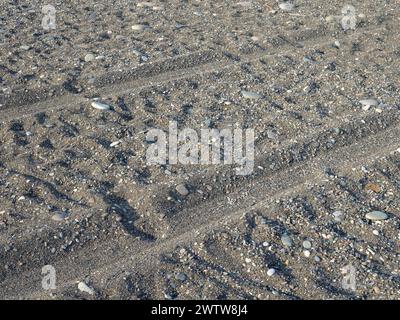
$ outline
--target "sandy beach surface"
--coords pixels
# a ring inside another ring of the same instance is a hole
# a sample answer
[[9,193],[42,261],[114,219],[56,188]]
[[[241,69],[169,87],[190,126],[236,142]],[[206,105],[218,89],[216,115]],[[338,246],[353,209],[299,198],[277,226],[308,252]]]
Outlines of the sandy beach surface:
[[[400,9],[397,1],[382,0],[366,1],[321,0],[288,2],[269,0],[240,1],[216,0],[155,0],[144,2],[130,0],[44,1],[8,0],[0,4],[0,299],[269,299],[400,299]],[[235,163],[151,164],[146,153],[156,143],[147,138],[152,129],[170,133],[172,123],[199,133],[204,129],[254,131],[254,163],[249,174],[237,175]]]

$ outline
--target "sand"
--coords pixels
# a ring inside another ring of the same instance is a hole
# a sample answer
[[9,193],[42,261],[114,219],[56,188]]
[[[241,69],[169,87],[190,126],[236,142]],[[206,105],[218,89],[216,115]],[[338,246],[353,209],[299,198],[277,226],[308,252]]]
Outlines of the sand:
[[[0,299],[399,299],[400,184],[399,7],[389,1],[351,1],[356,11],[355,29],[342,29],[342,1],[298,1],[292,10],[282,10],[276,1],[153,1],[149,4],[123,0],[103,1],[72,1],[56,4],[56,29],[42,29],[42,6],[49,3],[26,1],[0,3],[0,89]],[[237,176],[234,164],[185,165],[181,164],[149,165],[145,156],[150,144],[145,137],[152,128],[167,131],[172,120],[181,128],[252,129],[255,134],[255,161],[253,174]],[[49,288],[42,284],[48,270],[55,270],[55,288]],[[369,220],[372,210],[386,213],[385,220]],[[93,100],[111,107],[108,111],[92,107]],[[366,107],[359,101],[375,98],[376,104]]]

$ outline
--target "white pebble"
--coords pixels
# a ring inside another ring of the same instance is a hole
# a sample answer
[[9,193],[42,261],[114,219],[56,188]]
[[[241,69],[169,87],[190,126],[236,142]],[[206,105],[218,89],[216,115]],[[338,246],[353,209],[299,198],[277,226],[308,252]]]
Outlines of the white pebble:
[[83,282],[79,282],[78,285],[78,289],[82,292],[89,293],[87,294],[92,295],[94,294],[94,290],[87,285],[87,284]]
[[370,110],[368,109],[372,106],[376,106],[378,105],[378,101],[375,99],[362,99],[364,100],[360,100],[361,106],[362,104],[362,109],[365,111]]
[[110,110],[110,106],[106,104],[101,103],[96,101],[95,101],[91,104],[95,109],[102,110]]
[[148,28],[148,26],[147,25],[135,24],[137,25],[133,25],[132,28],[133,31],[142,31]]
[[311,254],[309,250],[304,250],[303,255],[304,253],[304,256],[308,258],[308,256],[309,258]]
[[276,273],[276,270],[274,268],[270,268],[269,270],[268,268],[267,275],[271,277],[272,276]]
[[94,60],[95,58],[95,56],[91,53],[87,53],[89,54],[86,54],[84,58],[85,62],[90,62]]
[[290,2],[284,2],[279,4],[279,8],[284,11],[292,11],[295,7],[294,3]]

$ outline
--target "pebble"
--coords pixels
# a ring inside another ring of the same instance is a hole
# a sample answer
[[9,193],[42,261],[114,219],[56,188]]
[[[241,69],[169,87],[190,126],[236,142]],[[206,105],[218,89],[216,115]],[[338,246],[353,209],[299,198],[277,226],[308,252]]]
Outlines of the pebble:
[[290,2],[284,2],[279,4],[279,8],[284,11],[292,11],[295,7],[294,3]]
[[338,49],[339,49],[341,45],[339,41],[337,39],[334,43],[334,47]]
[[314,259],[315,262],[320,262],[321,260],[321,258],[319,256],[315,256]]
[[62,212],[57,212],[59,213],[55,213],[51,218],[53,221],[60,222],[66,219],[68,215],[67,214]]
[[376,106],[378,105],[378,101],[374,99],[364,99],[359,101],[362,105],[362,109],[365,111],[370,110],[368,109],[372,106]]
[[89,293],[87,294],[92,295],[94,294],[94,290],[87,285],[87,284],[83,282],[79,282],[78,285],[78,289],[82,292]]
[[121,143],[121,140],[117,140],[119,141],[112,142],[110,145],[110,147],[114,147]]
[[290,236],[288,235],[284,235],[281,237],[281,241],[283,245],[287,247],[291,247],[293,244],[293,242]]
[[148,28],[148,26],[147,25],[137,24],[135,25],[134,25],[131,27],[133,31],[142,31]]
[[388,215],[386,213],[379,211],[373,211],[368,213],[364,216],[368,219],[374,221],[384,220],[388,219]]
[[330,15],[326,17],[325,20],[327,23],[331,23],[335,21],[335,17],[331,15]]
[[269,129],[267,131],[267,137],[272,140],[276,140],[278,138],[278,134],[273,130]]
[[91,53],[87,53],[89,54],[86,54],[84,58],[85,62],[90,62],[94,60],[95,58],[95,56]]
[[91,104],[95,109],[102,110],[110,110],[110,106],[106,104],[101,103],[96,101],[95,101]]
[[187,196],[189,193],[189,191],[184,184],[178,184],[180,185],[176,186],[176,190],[179,194],[183,196]]
[[184,282],[187,278],[187,276],[183,273],[179,272],[181,273],[176,274],[175,278],[180,281]]
[[141,7],[139,8],[146,7],[152,7],[154,6],[153,3],[149,2],[139,2],[138,4],[137,2],[137,7]]
[[311,254],[309,250],[304,250],[303,255],[304,253],[304,256],[308,258],[308,256],[309,258]]
[[276,270],[274,268],[270,268],[269,270],[268,268],[267,275],[271,277],[272,276],[276,273]]
[[379,231],[377,230],[373,230],[373,232],[372,233],[377,236],[379,236]]
[[343,221],[343,217],[344,215],[342,211],[335,211],[334,213],[333,211],[334,220],[337,222],[341,222]]
[[20,46],[21,51],[22,50],[25,50],[26,51],[30,49],[30,47],[26,45],[24,45]]
[[311,249],[312,245],[310,241],[306,240],[302,242],[302,244],[305,249]]
[[259,94],[254,92],[246,91],[241,91],[241,93],[244,98],[251,99],[261,99],[262,97],[263,96]]

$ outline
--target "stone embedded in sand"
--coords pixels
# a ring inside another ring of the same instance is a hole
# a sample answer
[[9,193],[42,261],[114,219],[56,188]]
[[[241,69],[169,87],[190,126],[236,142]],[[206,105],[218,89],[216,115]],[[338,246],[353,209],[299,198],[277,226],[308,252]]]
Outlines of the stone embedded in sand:
[[378,105],[378,101],[375,99],[362,99],[364,100],[360,100],[360,102],[362,105],[362,109],[366,111],[372,106],[376,106]]
[[87,284],[83,282],[79,282],[78,285],[78,289],[82,292],[89,293],[87,294],[92,295],[94,294],[94,290],[87,285]]
[[187,196],[189,193],[189,191],[184,184],[179,184],[176,188],[176,190],[179,194],[183,196]]
[[272,276],[276,273],[276,270],[274,268],[270,268],[269,270],[268,268],[267,275],[271,277]]
[[292,11],[295,7],[294,3],[290,2],[284,2],[279,4],[279,8],[284,11]]
[[110,147],[114,147],[120,144],[121,142],[121,140],[117,140],[119,141],[112,142],[110,145]]
[[85,62],[90,62],[94,60],[95,58],[95,56],[91,53],[87,53],[89,54],[86,54],[84,58]]
[[134,25],[131,27],[133,31],[142,31],[148,28],[148,26],[147,25],[137,24],[135,25]]
[[95,102],[91,102],[93,103],[91,104],[93,108],[100,110],[110,110],[110,106],[106,104],[101,103],[96,101],[93,101]]
[[379,211],[374,211],[367,213],[365,217],[370,220],[375,221],[384,220],[388,219],[388,215],[386,213]]
[[262,97],[263,96],[259,94],[254,92],[248,91],[241,91],[242,96],[247,99],[261,99]]
[[327,23],[331,23],[335,21],[336,20],[334,16],[332,15],[330,15],[326,17],[325,20]]
[[303,248],[307,249],[311,249],[312,245],[310,241],[306,240],[304,242],[303,240],[302,246],[303,244]]
[[139,2],[138,4],[137,2],[137,7],[143,8],[144,7],[152,7],[155,5],[151,2]]
[[335,211],[334,213],[333,211],[334,220],[337,222],[342,222],[344,217],[344,213],[341,211]]
[[175,278],[180,281],[184,282],[187,278],[187,277],[184,273],[178,272],[180,273],[176,274]]
[[62,212],[58,212],[54,214],[51,218],[53,221],[60,222],[66,219],[68,215],[66,214],[68,213]]
[[287,247],[291,247],[293,244],[293,242],[290,236],[286,234],[282,236],[281,239],[282,244]]

